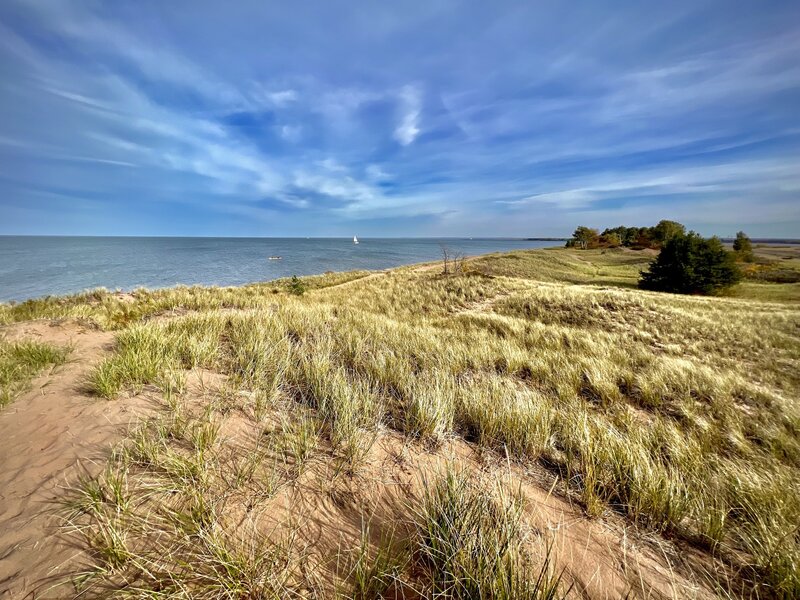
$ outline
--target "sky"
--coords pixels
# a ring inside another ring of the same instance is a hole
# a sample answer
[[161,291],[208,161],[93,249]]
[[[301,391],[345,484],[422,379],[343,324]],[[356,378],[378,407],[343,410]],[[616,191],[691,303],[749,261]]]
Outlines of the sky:
[[661,219],[675,219],[704,234],[729,236],[742,229],[754,237],[800,237],[800,5],[797,1],[687,2],[523,1],[261,1],[209,2],[202,0],[33,1],[3,0],[0,4],[0,234],[264,236],[565,236],[577,226],[651,225]]

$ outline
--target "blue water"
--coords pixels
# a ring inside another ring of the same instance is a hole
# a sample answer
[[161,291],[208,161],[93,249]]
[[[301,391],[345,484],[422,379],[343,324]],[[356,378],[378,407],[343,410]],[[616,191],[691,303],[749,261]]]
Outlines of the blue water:
[[[237,285],[295,275],[308,275],[334,271],[365,269],[374,270],[439,259],[441,255],[440,244],[470,256],[500,251],[561,245],[560,242],[527,241],[516,239],[389,239],[364,238],[357,246],[345,238],[181,238],[0,236],[0,301],[22,300],[39,296],[68,294],[98,287],[128,290],[142,286],[150,288],[168,287],[178,284]],[[274,255],[282,256],[282,260],[267,260]]]

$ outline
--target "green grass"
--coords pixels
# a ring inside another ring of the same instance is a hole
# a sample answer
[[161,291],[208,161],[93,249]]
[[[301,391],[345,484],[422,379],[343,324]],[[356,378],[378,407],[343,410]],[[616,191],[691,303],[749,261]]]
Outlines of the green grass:
[[543,562],[535,562],[526,552],[528,547],[523,541],[521,497],[511,496],[503,490],[487,489],[472,479],[469,474],[450,469],[432,481],[423,483],[425,491],[420,506],[411,508],[415,515],[417,558],[425,574],[429,597],[446,599],[515,600],[547,600],[563,597],[559,590],[561,577],[550,568],[549,549]]
[[[555,489],[597,519],[613,511],[641,531],[691,544],[707,554],[712,574],[723,586],[731,564],[743,587],[760,596],[786,598],[800,595],[800,422],[800,313],[789,284],[748,283],[731,297],[702,298],[643,292],[633,288],[650,255],[628,251],[556,250],[518,251],[467,261],[463,276],[407,268],[373,276],[322,276],[301,296],[289,294],[285,283],[231,288],[188,288],[138,293],[124,306],[109,295],[5,309],[6,319],[64,311],[119,329],[116,352],[97,366],[90,378],[95,393],[108,399],[152,385],[171,395],[187,395],[180,374],[197,368],[222,374],[230,391],[201,415],[168,401],[171,418],[136,431],[125,453],[139,484],[159,482],[125,535],[113,533],[121,524],[107,515],[88,528],[98,528],[98,580],[109,581],[128,560],[125,551],[154,526],[170,544],[159,555],[172,557],[182,553],[229,567],[244,590],[268,590],[267,582],[253,583],[252,568],[275,548],[232,539],[224,516],[231,497],[266,498],[286,483],[298,484],[314,474],[317,456],[338,475],[357,476],[381,431],[390,427],[430,452],[457,436],[486,451],[555,477]],[[361,565],[348,576],[360,581],[352,595],[376,596],[368,574],[374,569],[377,587],[403,581],[432,598],[553,597],[553,569],[522,552],[518,504],[496,490],[491,494],[468,477],[451,473],[427,486],[427,494],[410,516],[417,533],[405,540],[417,549],[406,562],[365,546]],[[207,591],[208,574],[195,577],[167,559],[151,557],[154,581],[185,585],[202,597],[226,597],[227,590]],[[253,432],[247,443],[228,450],[216,428],[233,412]],[[285,560],[269,581],[298,581],[297,564]],[[163,503],[170,508],[168,521],[150,521]],[[216,524],[222,532],[199,540],[195,538]],[[775,297],[762,286],[787,286]]]
[[47,367],[64,364],[69,354],[69,348],[61,347],[29,340],[9,341],[0,339],[0,408],[9,404],[22,392],[27,388],[31,379]]
[[759,283],[751,281],[744,281],[732,289],[728,294],[730,297],[757,300],[765,302],[786,303],[796,303],[800,302],[800,283]]
[[501,254],[487,255],[468,262],[468,268],[479,273],[545,281],[624,287],[637,287],[640,271],[646,270],[654,256],[651,252],[619,249],[580,250],[556,248],[537,251],[519,251]]

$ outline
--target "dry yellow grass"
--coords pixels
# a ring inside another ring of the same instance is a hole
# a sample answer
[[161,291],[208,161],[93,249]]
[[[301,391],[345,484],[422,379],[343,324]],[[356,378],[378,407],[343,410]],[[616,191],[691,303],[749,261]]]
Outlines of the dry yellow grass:
[[[69,521],[96,556],[84,586],[129,597],[305,597],[317,593],[364,598],[402,589],[437,598],[555,597],[568,591],[545,561],[535,570],[526,555],[496,550],[521,547],[511,505],[502,504],[509,515],[489,524],[476,520],[473,526],[495,562],[475,564],[468,558],[444,560],[430,540],[398,525],[402,549],[364,550],[352,567],[337,568],[338,582],[311,581],[301,567],[308,549],[292,545],[291,527],[261,546],[257,530],[233,532],[227,508],[242,488],[247,505],[270,498],[287,482],[298,480],[323,443],[337,474],[357,474],[381,429],[389,427],[432,450],[455,435],[522,466],[548,473],[555,492],[578,503],[594,519],[618,513],[640,530],[689,545],[707,556],[720,595],[791,598],[800,594],[800,305],[750,299],[685,297],[629,290],[646,258],[630,252],[586,253],[550,250],[480,258],[468,263],[465,275],[444,277],[435,270],[404,269],[378,274],[329,275],[311,280],[304,296],[289,295],[286,285],[260,284],[237,289],[183,288],[153,292],[141,290],[124,299],[104,292],[3,308],[0,317],[8,321],[35,317],[70,316],[93,320],[101,327],[120,329],[115,354],[97,367],[90,382],[97,394],[108,398],[154,385],[167,398],[163,416],[134,430],[101,479],[85,483],[72,501]],[[464,502],[463,511],[495,505],[480,490],[450,474],[424,502]],[[186,405],[185,372],[221,373],[225,382],[213,401],[200,407]],[[234,413],[252,435],[236,452],[218,441],[221,417]],[[436,521],[434,505],[422,504],[415,522],[439,528],[435,544],[458,540],[457,523]],[[440,557],[450,579],[436,579]],[[119,592],[120,580],[136,583]]]

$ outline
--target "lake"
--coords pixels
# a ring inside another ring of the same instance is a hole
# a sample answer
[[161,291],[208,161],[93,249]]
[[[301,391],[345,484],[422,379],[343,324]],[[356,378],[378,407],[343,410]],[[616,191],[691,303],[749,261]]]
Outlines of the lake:
[[[562,245],[560,241],[536,241],[517,239],[397,238],[363,238],[357,246],[350,238],[227,238],[147,237],[70,237],[0,236],[0,301],[22,300],[34,297],[74,293],[97,287],[128,290],[138,287],[159,288],[180,284],[237,285],[295,275],[310,275],[327,272],[365,269],[376,270],[440,259],[442,243],[450,249],[470,256],[509,250]],[[269,260],[269,256],[281,256],[282,260]]]

